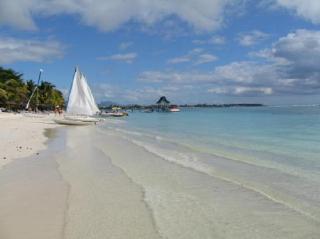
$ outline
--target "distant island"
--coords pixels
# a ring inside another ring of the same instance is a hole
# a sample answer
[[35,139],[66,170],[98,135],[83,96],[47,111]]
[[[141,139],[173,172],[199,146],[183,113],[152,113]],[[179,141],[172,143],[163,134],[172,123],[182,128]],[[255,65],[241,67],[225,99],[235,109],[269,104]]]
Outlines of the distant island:
[[208,108],[231,107],[261,107],[266,105],[254,103],[242,103],[236,104],[232,103],[234,104],[200,104],[190,105],[188,104],[180,105],[180,107],[193,107]]
[[124,105],[119,104],[109,101],[103,101],[99,104],[99,108],[103,110],[110,110],[115,107],[120,107],[125,110],[137,110],[160,109],[164,110],[170,108],[168,107],[173,106],[183,108],[217,108],[238,107],[260,107],[264,106],[263,104],[253,103],[243,103],[221,104],[209,104],[205,103],[201,104],[181,104],[179,105],[173,104],[165,97],[167,96],[161,96],[157,102],[155,104],[147,105],[132,104]]
[[[238,104],[234,103],[232,104],[185,104],[177,105],[178,107],[183,108],[220,108],[239,107],[262,107],[266,106],[264,104],[254,103],[240,103]],[[108,105],[104,104],[100,104],[98,105],[101,110],[110,110],[114,107],[120,107],[125,110],[137,110],[152,109],[157,107],[158,106],[154,104],[150,105],[130,104],[125,105],[113,103]]]

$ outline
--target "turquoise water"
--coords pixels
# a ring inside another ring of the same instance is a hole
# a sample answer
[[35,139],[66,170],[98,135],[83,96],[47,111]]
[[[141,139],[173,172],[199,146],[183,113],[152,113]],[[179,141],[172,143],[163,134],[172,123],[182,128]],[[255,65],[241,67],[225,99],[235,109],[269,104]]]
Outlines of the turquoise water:
[[125,124],[126,129],[134,129],[148,133],[168,138],[173,141],[187,144],[200,150],[206,151],[223,156],[231,157],[235,159],[250,161],[258,164],[262,160],[296,167],[307,170],[316,171],[320,169],[320,107],[257,107],[252,108],[220,108],[198,109],[184,109],[179,113],[131,113]]
[[187,108],[178,113],[150,113],[132,112],[127,119],[110,120],[105,124],[107,128],[114,130],[126,139],[165,160],[210,176],[215,177],[255,192],[275,202],[283,205],[320,222],[320,107],[316,106],[293,107],[246,107],[201,109],[197,108]]

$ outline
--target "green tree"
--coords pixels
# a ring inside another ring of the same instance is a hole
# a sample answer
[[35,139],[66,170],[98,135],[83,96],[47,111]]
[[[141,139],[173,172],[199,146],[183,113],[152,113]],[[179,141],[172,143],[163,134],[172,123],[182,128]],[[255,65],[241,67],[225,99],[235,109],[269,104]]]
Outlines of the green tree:
[[23,74],[18,73],[11,69],[5,69],[2,67],[0,67],[0,82],[5,82],[6,80],[13,79],[20,81],[24,81],[22,79]]
[[[0,66],[0,106],[5,107],[9,109],[16,110],[24,109],[32,93],[35,89],[36,85],[33,80],[23,81],[22,74],[18,73],[11,69],[5,69]],[[56,105],[63,106],[64,104],[63,94],[58,90],[56,89],[54,85],[49,82],[43,81],[38,87],[35,94],[31,100],[29,108],[35,109],[38,104],[40,110],[52,110]]]

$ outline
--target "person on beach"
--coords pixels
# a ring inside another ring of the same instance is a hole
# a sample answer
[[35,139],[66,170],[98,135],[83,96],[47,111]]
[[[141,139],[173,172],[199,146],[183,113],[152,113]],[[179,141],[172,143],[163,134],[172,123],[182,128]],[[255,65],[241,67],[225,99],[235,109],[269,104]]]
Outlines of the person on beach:
[[57,115],[58,111],[57,109],[58,107],[57,105],[54,110],[55,115]]
[[57,105],[55,108],[54,113],[55,111],[55,115],[59,114],[60,116],[60,107]]

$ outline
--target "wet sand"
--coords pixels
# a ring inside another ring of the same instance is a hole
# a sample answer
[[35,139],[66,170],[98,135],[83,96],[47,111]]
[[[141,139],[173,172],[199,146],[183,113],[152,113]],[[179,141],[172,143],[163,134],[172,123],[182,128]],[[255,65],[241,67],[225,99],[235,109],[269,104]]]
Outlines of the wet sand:
[[49,148],[41,153],[38,157],[33,156],[25,159],[17,160],[7,165],[0,172],[0,195],[6,195],[0,198],[0,239],[6,239],[78,238],[160,238],[154,224],[152,216],[143,200],[143,191],[126,176],[122,170],[112,165],[110,159],[94,146],[91,135],[95,130],[89,127],[69,128],[65,127],[56,132],[57,137],[48,143]]

